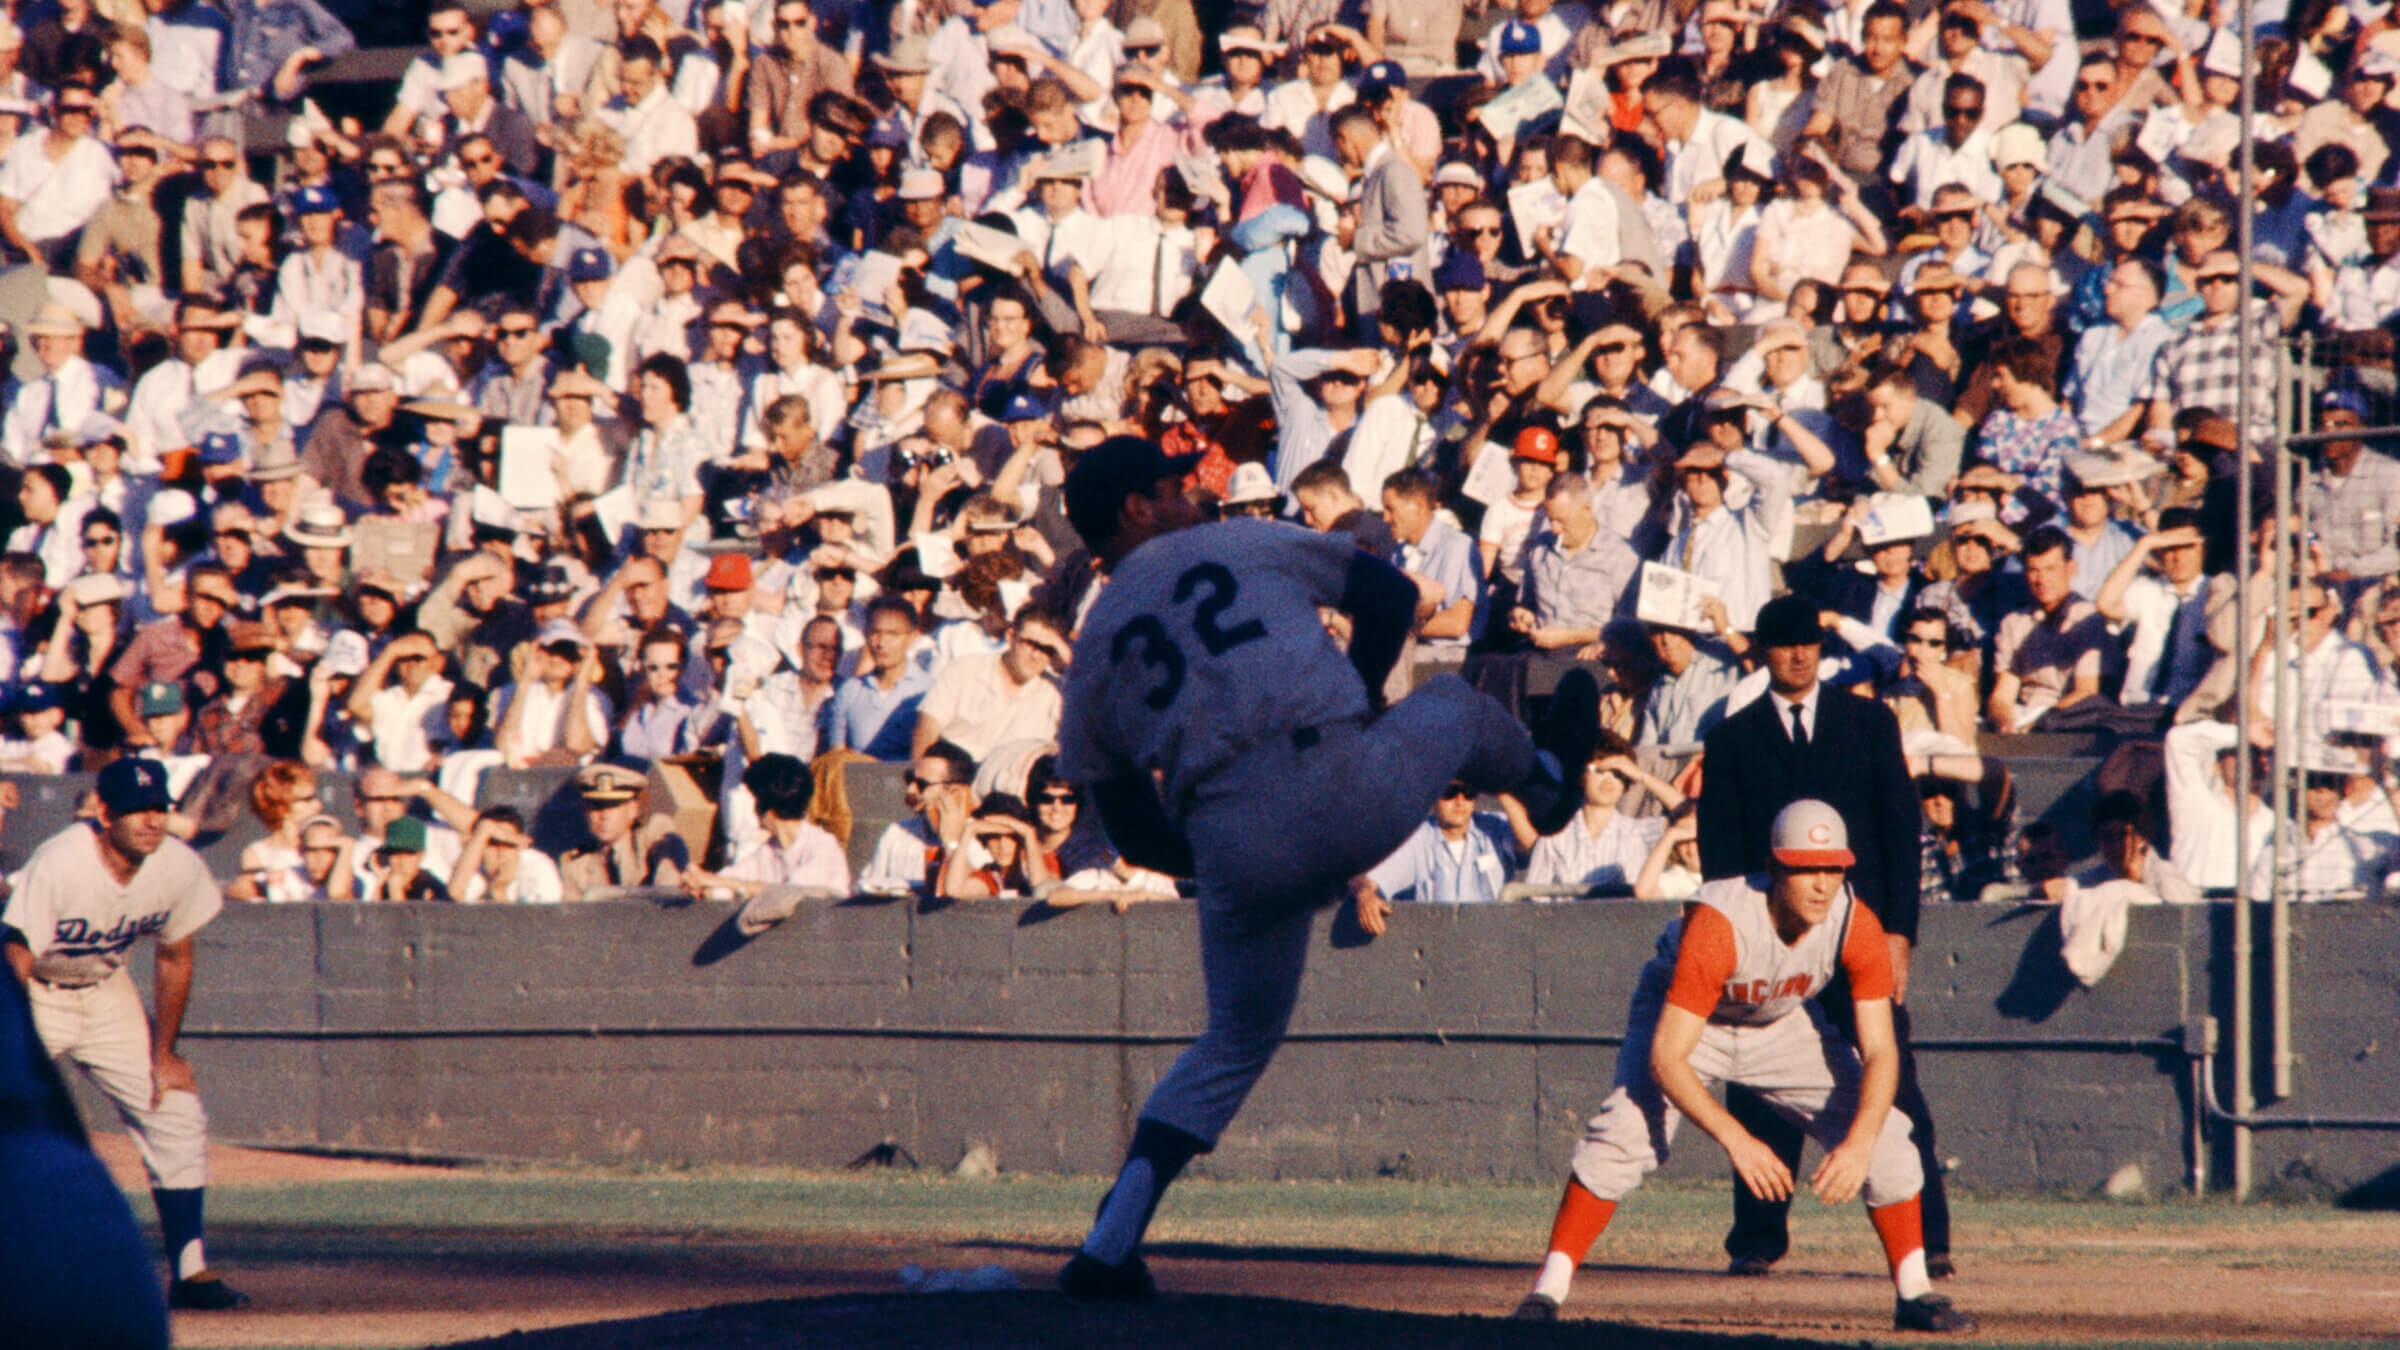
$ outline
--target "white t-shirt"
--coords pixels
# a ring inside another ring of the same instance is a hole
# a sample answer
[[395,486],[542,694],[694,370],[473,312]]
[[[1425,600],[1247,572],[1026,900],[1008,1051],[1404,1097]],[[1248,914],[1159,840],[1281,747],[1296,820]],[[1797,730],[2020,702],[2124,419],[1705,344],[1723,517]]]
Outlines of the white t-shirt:
[[1478,533],[1478,544],[1495,544],[1498,550],[1493,564],[1508,580],[1521,586],[1524,580],[1523,561],[1524,546],[1543,510],[1539,505],[1529,507],[1518,504],[1512,494],[1487,505]]
[[388,683],[371,698],[370,735],[378,764],[403,774],[424,772],[432,758],[430,739],[448,735],[447,706],[452,684],[439,675],[428,678],[413,697],[397,679]]
[[113,193],[120,178],[112,154],[98,141],[88,136],[78,138],[55,162],[45,150],[46,133],[34,131],[20,137],[0,161],[0,195],[18,203],[17,223],[24,236],[39,243],[61,238],[82,228]]
[[0,920],[20,934],[35,958],[33,975],[51,983],[80,986],[98,982],[125,966],[125,952],[144,935],[155,934],[162,943],[177,943],[197,932],[222,909],[222,896],[199,854],[178,839],[168,838],[143,862],[129,883],[119,884],[102,859],[97,827],[80,822],[46,841],[11,880],[11,894]]
[[557,904],[564,901],[563,882],[555,864],[549,856],[531,847],[520,850],[516,877],[504,893],[493,894],[487,877],[479,870],[468,878],[463,892],[452,897],[459,903]]

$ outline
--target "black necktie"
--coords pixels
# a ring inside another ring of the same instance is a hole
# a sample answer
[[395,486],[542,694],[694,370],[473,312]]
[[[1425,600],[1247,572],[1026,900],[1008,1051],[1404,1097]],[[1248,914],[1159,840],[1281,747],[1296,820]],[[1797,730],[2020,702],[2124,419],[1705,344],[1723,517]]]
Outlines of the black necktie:
[[1806,748],[1809,743],[1809,735],[1805,724],[1803,706],[1796,703],[1790,706],[1791,725],[1790,732],[1793,745],[1799,748]]

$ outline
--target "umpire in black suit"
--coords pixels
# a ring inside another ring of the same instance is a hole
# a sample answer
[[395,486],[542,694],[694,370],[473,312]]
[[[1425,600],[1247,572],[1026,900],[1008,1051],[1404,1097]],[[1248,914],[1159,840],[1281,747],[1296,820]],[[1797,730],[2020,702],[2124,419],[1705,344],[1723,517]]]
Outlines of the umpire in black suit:
[[[1843,817],[1857,861],[1848,878],[1857,895],[1877,915],[1889,937],[1895,981],[1894,1021],[1902,1052],[1902,1077],[1895,1105],[1908,1117],[1926,1171],[1923,1204],[1927,1259],[1937,1270],[1948,1266],[1948,1221],[1931,1120],[1916,1082],[1904,999],[1919,910],[1921,798],[1908,770],[1895,716],[1879,701],[1825,689],[1817,677],[1823,636],[1817,608],[1805,597],[1786,594],[1760,609],[1754,642],[1763,652],[1770,679],[1770,691],[1721,723],[1705,737],[1698,825],[1702,870],[1708,880],[1764,871],[1772,820],[1790,801],[1813,797],[1833,805]],[[1725,1243],[1736,1274],[1762,1274],[1788,1250],[1787,1202],[1769,1202],[1751,1195],[1736,1176],[1736,1221]],[[1747,1091],[1729,1087],[1728,1108],[1752,1134],[1775,1149],[1797,1176],[1804,1134]],[[1846,1036],[1848,999],[1837,986],[1820,997],[1820,1004]]]

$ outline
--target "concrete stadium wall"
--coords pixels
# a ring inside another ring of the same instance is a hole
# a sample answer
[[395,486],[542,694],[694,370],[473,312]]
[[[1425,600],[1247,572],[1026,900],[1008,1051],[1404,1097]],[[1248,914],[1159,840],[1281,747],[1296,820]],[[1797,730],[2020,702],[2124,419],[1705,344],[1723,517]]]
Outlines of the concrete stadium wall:
[[[1112,1169],[1145,1091],[1203,1021],[1192,914],[1183,904],[1140,905],[1124,916],[992,902],[935,909],[871,901],[812,908],[753,943],[732,939],[727,906],[612,903],[547,909],[350,906],[233,907],[204,933],[185,1043],[221,1136],[238,1140],[460,1156],[838,1166],[887,1141],[925,1165],[947,1166],[981,1142],[1010,1170],[1095,1174]],[[1447,909],[1403,905],[1384,937],[1360,946],[1323,920],[1293,1039],[1205,1170],[1221,1176],[1551,1178],[1609,1085],[1629,988],[1671,909],[1630,902]],[[2191,1067],[2180,1049],[2223,986],[2231,907],[2137,911],[2126,954],[2096,990],[2070,987],[2049,911],[1963,905],[1928,912],[1912,990],[1922,1073],[1956,1181],[1971,1187],[2092,1189],[2116,1177],[2158,1192],[2181,1186],[2191,1164]],[[2379,1046],[2400,1024],[2400,913],[2344,904],[2297,912],[2295,1020],[2302,1057],[2291,1112],[2374,1114],[2400,1105],[2400,1064]],[[2394,1168],[2400,1133],[2262,1130],[2258,1175],[2308,1188],[2351,1187]],[[1688,1136],[1669,1174],[1721,1174],[1714,1144]]]

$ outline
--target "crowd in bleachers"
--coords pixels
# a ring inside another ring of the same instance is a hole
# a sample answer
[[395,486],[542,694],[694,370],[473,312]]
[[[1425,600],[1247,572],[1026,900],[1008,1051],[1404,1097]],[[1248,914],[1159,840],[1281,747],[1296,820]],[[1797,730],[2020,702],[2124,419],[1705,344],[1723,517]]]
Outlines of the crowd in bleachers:
[[[1347,533],[1418,581],[1414,661],[1522,700],[1564,661],[1604,671],[1606,736],[1577,823],[1553,838],[1458,791],[1359,892],[1365,909],[1393,899],[1496,900],[1511,881],[1552,893],[1689,894],[1698,739],[1766,685],[1747,632],[1766,600],[1794,591],[1823,611],[1826,679],[1898,711],[1924,800],[1927,895],[2061,885],[2078,861],[2020,815],[1994,736],[2070,731],[2158,746],[2094,817],[2106,861],[2168,899],[2236,886],[2236,840],[2264,840],[2271,811],[2233,798],[2234,764],[2282,737],[2307,775],[2297,878],[2308,894],[2379,885],[2400,844],[2379,738],[2396,729],[2400,465],[2363,440],[2311,448],[2294,489],[2312,528],[2276,538],[2271,437],[2387,421],[2400,282],[2400,18],[2366,0],[2264,6],[2247,68],[2230,4],[2129,1],[2079,24],[2068,0],[1746,1],[1267,0],[659,0],[430,6],[424,48],[366,112],[329,113],[310,81],[353,41],[314,0],[39,0],[0,24],[0,256],[22,267],[0,411],[0,682],[7,699],[0,772],[88,772],[129,753],[165,762],[189,833],[257,817],[229,893],[252,900],[565,900],[635,885],[746,893],[774,883],[965,896],[1168,887],[1115,858],[1049,756],[1079,617],[1105,580],[1063,516],[1058,487],[1080,451],[1124,431],[1203,457],[1187,488],[1216,511]],[[589,838],[551,857],[515,808],[476,809],[484,774],[576,765]],[[854,878],[838,841],[844,762],[908,764],[907,807]],[[688,836],[648,804],[654,769],[688,775],[716,813]],[[2279,542],[2297,553],[2292,642],[2269,634]],[[2243,69],[2254,71],[2255,198],[2237,206]],[[2251,575],[2236,576],[2236,483],[2256,485]],[[322,773],[359,774],[355,816],[322,810]]]

